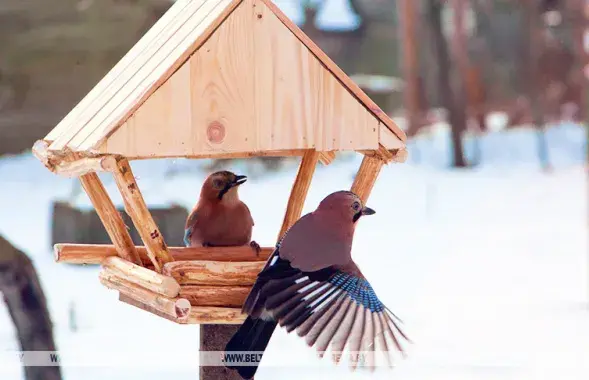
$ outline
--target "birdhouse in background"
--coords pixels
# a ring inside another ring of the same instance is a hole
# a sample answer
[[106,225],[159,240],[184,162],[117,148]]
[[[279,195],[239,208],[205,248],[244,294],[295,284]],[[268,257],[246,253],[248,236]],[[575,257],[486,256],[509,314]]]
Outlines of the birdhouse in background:
[[[403,162],[406,158],[405,135],[379,107],[372,101],[292,22],[269,0],[178,0],[150,30],[45,138],[34,143],[33,153],[51,171],[60,175],[79,178],[113,244],[107,245],[56,244],[55,249],[57,262],[103,265],[100,280],[105,286],[119,291],[119,300],[181,324],[237,324],[244,320],[240,307],[273,248],[263,248],[259,258],[250,247],[169,247],[148,209],[133,174],[129,161],[135,159],[180,157],[195,158],[244,158],[256,156],[302,156],[301,163],[290,197],[280,235],[298,219],[317,163],[330,164],[338,151],[357,151],[365,156],[351,189],[365,201],[382,166],[393,161]],[[135,246],[122,218],[95,172],[111,172],[123,197],[125,207],[143,242],[144,246]]]

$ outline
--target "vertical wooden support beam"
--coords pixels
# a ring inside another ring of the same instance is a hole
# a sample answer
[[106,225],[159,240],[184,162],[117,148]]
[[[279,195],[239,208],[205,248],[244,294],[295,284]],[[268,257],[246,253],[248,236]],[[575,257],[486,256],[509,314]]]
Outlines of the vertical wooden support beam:
[[295,181],[292,188],[282,226],[278,238],[279,241],[289,228],[300,218],[304,204],[311,182],[314,173],[319,159],[319,153],[314,150],[309,150],[303,155]]
[[117,158],[115,167],[111,168],[118,187],[123,197],[125,207],[146,247],[147,254],[154,266],[156,271],[160,273],[164,264],[168,262],[174,261],[168,250],[166,243],[150,213],[143,197],[138,187],[127,158]]
[[353,192],[359,196],[363,203],[366,203],[382,167],[384,163],[381,159],[375,156],[364,156],[363,160],[353,183],[351,190]]
[[[240,327],[240,325],[234,325],[207,324],[203,325],[200,325],[200,352],[224,352],[226,345]],[[199,380],[243,380],[237,371],[229,369],[224,366],[211,366],[209,367],[201,365],[199,371]]]
[[93,173],[89,173],[79,177],[83,188],[89,197],[110,238],[112,241],[119,256],[124,259],[141,266],[141,260],[125,224],[122,218],[105,189],[97,174]]

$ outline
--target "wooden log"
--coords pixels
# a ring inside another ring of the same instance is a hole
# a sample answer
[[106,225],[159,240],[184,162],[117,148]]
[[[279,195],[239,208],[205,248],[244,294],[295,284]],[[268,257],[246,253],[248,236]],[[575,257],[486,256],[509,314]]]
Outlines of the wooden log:
[[89,173],[107,171],[115,160],[115,158],[111,156],[104,156],[100,157],[96,157],[90,158],[88,157],[69,162],[62,162],[54,167],[53,172],[59,175],[67,177],[77,177]]
[[265,262],[225,262],[203,261],[177,261],[165,264],[162,273],[174,277],[180,285],[221,285],[252,286],[254,283],[258,274],[263,269]]
[[192,307],[187,317],[183,318],[177,318],[161,312],[153,307],[143,303],[122,293],[119,293],[119,301],[126,303],[165,319],[172,321],[179,324],[189,324],[230,325],[239,325],[245,320],[246,315],[241,313],[241,308],[215,307]]
[[241,308],[211,307],[192,307],[187,319],[185,321],[181,321],[180,323],[191,324],[218,324],[227,325],[240,324],[244,322],[247,316],[241,312]]
[[119,301],[128,304],[137,308],[148,312],[157,316],[171,321],[176,323],[180,323],[185,322],[187,318],[180,319],[161,312],[154,308],[148,305],[130,297],[122,293],[119,293]]
[[130,262],[137,264],[142,264],[131,237],[123,220],[109,196],[101,181],[96,173],[89,173],[80,177],[81,184],[95,208],[97,213],[105,228],[108,235],[112,241],[117,254],[122,258]]
[[113,173],[118,187],[123,197],[126,212],[128,213],[132,220],[147,249],[147,254],[154,266],[157,272],[161,272],[161,269],[165,263],[171,262],[175,259],[169,254],[165,241],[151,215],[136,182],[128,160],[124,158],[119,158],[116,162],[116,167],[111,168]]
[[163,313],[174,318],[183,319],[187,318],[191,308],[190,302],[182,298],[169,298],[158,294],[110,273],[108,271],[102,270],[99,274],[99,279],[102,284],[108,288],[115,290],[143,304],[147,305],[161,313]]
[[[250,261],[254,262],[261,261],[265,262],[274,250],[273,247],[263,247],[258,258],[255,253],[249,245],[240,247],[168,247],[170,253],[175,261],[205,260],[227,262],[246,262]],[[60,263],[79,264],[98,265],[102,263],[105,258],[118,255],[115,246],[111,245],[79,244],[56,244],[54,248],[55,261]],[[142,264],[146,267],[153,266],[147,254],[146,246],[135,246],[136,250],[139,255]]]
[[279,241],[289,228],[300,218],[304,204],[319,157],[319,153],[314,150],[308,150],[302,158],[298,171],[297,176],[293,185],[289,199],[283,222],[278,238]]
[[48,150],[49,143],[43,140],[37,140],[33,146],[32,151],[33,155],[45,165],[53,173],[67,177],[78,177],[87,173],[105,171],[109,170],[115,160],[114,156],[79,157],[75,154],[71,153],[69,155],[56,153]]
[[217,286],[195,285],[183,285],[180,290],[179,296],[188,300],[194,306],[210,306],[233,307],[242,307],[247,297],[251,290],[251,286]]
[[366,202],[370,194],[382,167],[384,163],[383,161],[376,157],[364,156],[362,163],[352,185],[351,191],[358,195],[363,202]]
[[175,279],[169,276],[165,276],[151,270],[142,267],[124,260],[116,256],[112,256],[105,259],[102,264],[104,273],[126,279],[135,284],[159,294],[171,298],[178,297],[180,290],[180,286]]

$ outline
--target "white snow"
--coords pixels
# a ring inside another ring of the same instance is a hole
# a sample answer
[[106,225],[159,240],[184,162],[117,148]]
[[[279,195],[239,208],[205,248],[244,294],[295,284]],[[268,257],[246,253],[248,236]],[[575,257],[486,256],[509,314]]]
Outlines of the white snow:
[[[272,339],[256,379],[420,379],[530,380],[547,379],[589,379],[589,322],[587,262],[587,185],[583,159],[586,150],[585,131],[577,126],[565,125],[550,130],[548,140],[554,172],[541,173],[535,151],[536,135],[529,130],[495,132],[481,139],[482,165],[474,170],[448,170],[448,139],[445,131],[410,142],[410,162],[384,168],[368,203],[378,213],[361,221],[356,236],[353,255],[379,296],[405,323],[405,329],[412,339],[407,358],[398,360],[394,371],[381,368],[371,375],[362,371],[351,374],[345,365],[336,366],[327,360],[319,360],[298,336],[278,330]],[[75,182],[53,175],[29,154],[0,160],[0,233],[32,256],[49,301],[58,348],[63,356],[102,353],[105,363],[96,368],[70,366],[63,368],[65,380],[198,378],[198,326],[179,326],[118,302],[116,293],[100,286],[96,268],[54,264],[50,244],[51,201],[68,198]],[[148,204],[176,203],[192,208],[206,172],[198,171],[199,160],[136,161],[132,165]],[[284,171],[266,176],[255,176],[240,190],[256,221],[254,238],[263,245],[274,244],[296,169],[294,161]],[[304,211],[311,211],[327,193],[349,187],[362,157],[346,155],[327,167],[318,167]],[[0,350],[18,350],[18,346],[8,312],[0,305]],[[1,380],[22,379],[20,366],[0,364]],[[69,331],[69,304],[74,303],[77,332]],[[231,168],[251,175],[255,169],[242,163]],[[299,366],[280,367],[287,353]],[[110,178],[103,176],[113,197],[120,203]],[[179,169],[162,185],[161,175],[171,169]],[[83,193],[72,201],[90,207]]]

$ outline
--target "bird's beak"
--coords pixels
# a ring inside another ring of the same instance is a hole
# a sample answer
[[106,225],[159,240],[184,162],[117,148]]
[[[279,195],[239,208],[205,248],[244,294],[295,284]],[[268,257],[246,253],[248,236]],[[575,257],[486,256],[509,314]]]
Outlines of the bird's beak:
[[376,213],[375,210],[372,209],[368,207],[364,207],[361,212],[362,215],[372,215]]
[[246,182],[247,180],[247,176],[243,175],[236,175],[234,180],[232,184],[232,187],[238,186]]

